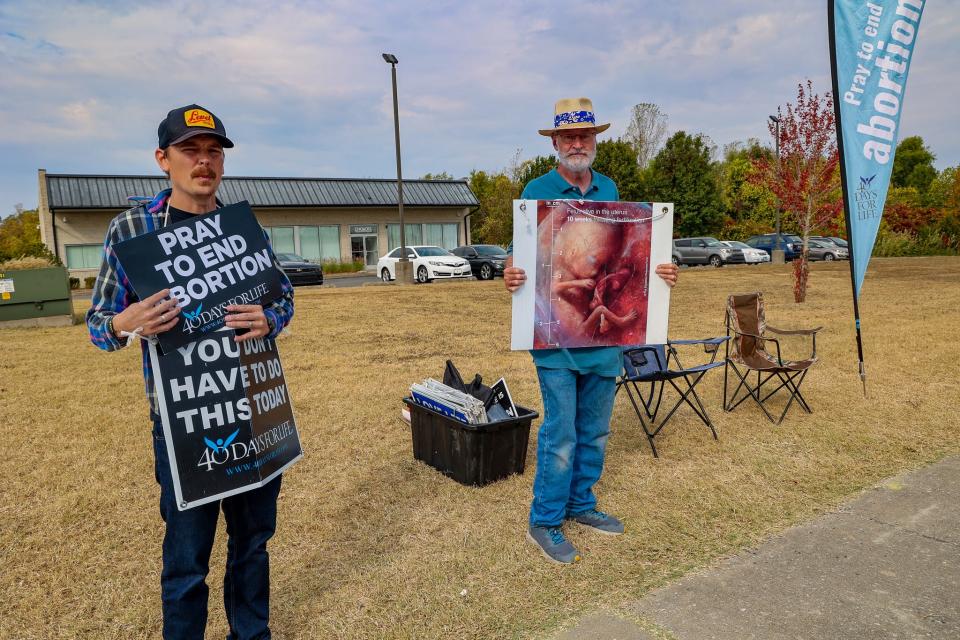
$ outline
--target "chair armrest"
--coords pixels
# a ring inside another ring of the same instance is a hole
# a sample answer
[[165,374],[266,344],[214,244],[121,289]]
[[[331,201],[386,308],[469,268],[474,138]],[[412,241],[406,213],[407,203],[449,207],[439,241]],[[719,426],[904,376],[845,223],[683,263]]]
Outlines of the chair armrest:
[[[660,370],[668,368],[660,361],[659,352],[655,347],[647,345],[640,346],[623,350],[623,355],[628,358],[635,367],[640,368],[648,362],[647,352],[653,353]],[[638,361],[634,356],[638,356],[643,361]]]
[[824,328],[821,326],[811,329],[789,330],[783,330],[767,325],[766,328],[772,332],[781,335],[813,335]]
[[819,326],[812,329],[794,330],[783,330],[767,325],[766,328],[772,332],[781,335],[809,335],[812,339],[812,345],[811,358],[816,358],[816,335],[823,327]]
[[712,345],[719,345],[730,339],[729,336],[722,336],[713,338],[703,339],[675,340],[669,341],[669,345],[693,345],[697,344]]
[[749,337],[766,342],[772,342],[776,345],[777,353],[777,359],[778,365],[783,366],[783,361],[781,355],[779,340],[773,338],[752,334],[740,332],[732,328],[730,329],[736,336],[745,337]]
[[730,336],[721,336],[704,339],[699,339],[677,340],[669,341],[667,345],[670,352],[674,357],[678,364],[682,368],[677,357],[677,353],[674,347],[678,345],[703,345],[705,353],[714,355],[709,362],[713,363],[719,350],[719,346],[729,340]]

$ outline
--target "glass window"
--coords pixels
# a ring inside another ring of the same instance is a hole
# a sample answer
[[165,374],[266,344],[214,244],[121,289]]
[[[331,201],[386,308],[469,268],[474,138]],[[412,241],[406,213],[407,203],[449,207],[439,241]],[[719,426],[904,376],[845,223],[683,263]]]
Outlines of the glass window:
[[395,224],[386,224],[387,236],[387,249],[390,250],[399,247],[399,225]]
[[102,245],[98,244],[90,244],[88,245],[70,245],[66,246],[66,255],[67,267],[71,269],[95,269],[99,268],[101,259]]
[[422,224],[406,224],[405,227],[406,244],[411,245],[411,246],[424,244],[422,234]]
[[423,225],[424,229],[424,233],[423,244],[438,246],[448,249],[452,249],[458,246],[458,223],[428,223]]
[[[417,224],[405,224],[405,245],[410,246],[424,244],[422,237],[422,227],[425,225]],[[400,246],[400,241],[399,224],[387,224],[388,249],[396,248]]]
[[341,260],[340,237],[340,231],[338,225],[327,225],[318,227],[320,243],[320,260],[331,260],[339,262]]
[[425,229],[424,238],[424,243],[428,245],[441,246],[443,245],[443,225],[439,224],[431,224],[433,223],[423,225]]
[[326,225],[322,226],[298,226],[298,232],[300,247],[300,254],[308,260],[319,262],[330,260],[339,262],[341,258],[339,229],[338,225]]
[[300,253],[306,260],[320,260],[321,250],[319,228],[314,226],[299,226],[298,231],[300,246]]
[[295,253],[294,232],[294,227],[271,227],[269,233],[271,239],[272,247],[275,253],[285,252],[288,253]]
[[447,249],[452,249],[459,245],[458,236],[458,223],[445,223],[442,225],[443,229],[443,240],[441,246]]

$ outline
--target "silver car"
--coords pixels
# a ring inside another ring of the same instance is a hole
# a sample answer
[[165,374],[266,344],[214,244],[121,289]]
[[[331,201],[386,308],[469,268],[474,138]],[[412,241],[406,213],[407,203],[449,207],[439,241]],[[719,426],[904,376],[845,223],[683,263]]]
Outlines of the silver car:
[[732,248],[711,237],[696,237],[692,238],[682,238],[673,240],[673,262],[679,265],[708,264],[715,267],[720,267],[726,264],[736,263],[741,265],[745,262],[743,252],[739,249]]
[[848,249],[827,241],[810,239],[808,242],[808,256],[810,261],[821,260],[828,261],[849,259],[849,253]]
[[737,241],[722,241],[723,244],[732,248],[741,250],[743,252],[745,264],[754,264],[767,263],[771,261],[771,255],[762,249],[756,249],[743,242]]

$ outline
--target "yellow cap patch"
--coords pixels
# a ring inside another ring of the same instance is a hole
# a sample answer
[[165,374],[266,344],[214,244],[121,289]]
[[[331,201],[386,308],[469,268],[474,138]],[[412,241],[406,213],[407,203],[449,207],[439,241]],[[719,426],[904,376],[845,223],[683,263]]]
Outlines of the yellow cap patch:
[[204,127],[214,129],[215,125],[212,114],[202,109],[192,109],[185,112],[184,115],[186,125],[190,127]]

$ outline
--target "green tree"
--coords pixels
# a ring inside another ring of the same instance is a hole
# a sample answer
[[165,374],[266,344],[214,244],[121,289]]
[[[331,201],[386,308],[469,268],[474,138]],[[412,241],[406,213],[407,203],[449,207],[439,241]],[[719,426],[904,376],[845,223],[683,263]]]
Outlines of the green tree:
[[40,239],[39,224],[38,210],[24,210],[21,205],[17,205],[15,213],[0,221],[0,261],[25,256],[51,257],[50,252]]
[[918,136],[912,136],[902,139],[896,150],[891,177],[892,185],[898,187],[913,187],[922,195],[926,193],[931,183],[937,176],[937,172],[933,165],[936,156],[924,145],[922,137]]
[[476,170],[469,175],[468,184],[479,201],[479,210],[472,216],[471,227],[472,241],[480,243],[499,244],[506,246],[512,239],[513,200],[519,196],[520,191],[516,183],[504,172],[492,173]]
[[644,197],[644,189],[640,170],[636,162],[636,153],[634,149],[628,142],[620,140],[606,140],[598,143],[596,157],[592,167],[597,171],[609,177],[616,183],[621,199],[625,201],[641,201]]
[[949,213],[960,214],[960,166],[946,168],[937,175],[936,179],[932,181],[925,195],[924,200],[925,205],[945,210]]
[[724,149],[724,158],[717,167],[717,175],[726,216],[724,224],[724,234],[733,238],[744,239],[752,235],[769,232],[775,227],[777,208],[776,198],[772,191],[755,180],[754,160],[765,157],[771,158],[773,154],[769,148],[762,146],[757,139],[750,139],[745,143],[737,142],[727,145]]
[[557,158],[552,154],[548,156],[535,156],[534,158],[526,160],[516,165],[513,171],[514,182],[517,184],[521,191],[529,182],[553,170],[557,165]]
[[452,180],[454,179],[452,175],[445,171],[438,173],[428,173],[422,176],[421,180]]
[[674,203],[674,232],[680,235],[707,235],[719,232],[723,224],[724,212],[714,164],[711,160],[711,147],[701,134],[691,136],[680,130],[668,139],[663,149],[655,156],[646,172],[645,183],[646,188],[645,199],[653,201]]

